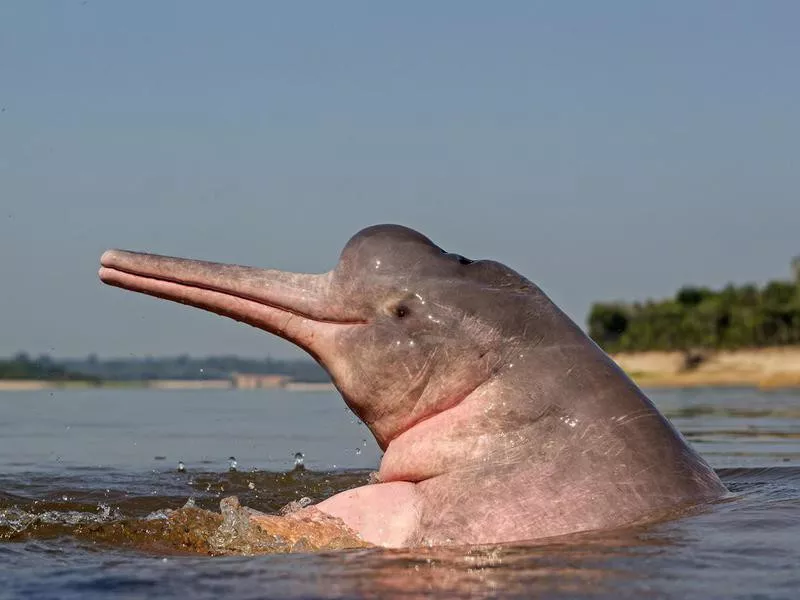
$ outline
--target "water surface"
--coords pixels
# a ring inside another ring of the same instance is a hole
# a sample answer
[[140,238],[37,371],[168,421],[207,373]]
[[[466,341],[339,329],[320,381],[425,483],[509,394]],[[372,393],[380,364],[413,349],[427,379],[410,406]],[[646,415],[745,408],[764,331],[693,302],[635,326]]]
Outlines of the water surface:
[[[120,539],[99,535],[100,527],[182,506],[190,498],[203,507],[214,508],[221,498],[235,493],[245,505],[269,512],[304,496],[317,500],[366,482],[381,456],[368,431],[333,393],[210,390],[170,391],[98,389],[0,393],[0,597],[61,598],[126,597],[198,598],[241,597],[295,598],[488,597],[661,597],[796,598],[800,582],[800,393],[710,389],[649,392],[650,397],[718,471],[734,497],[673,521],[642,528],[571,537],[534,544],[476,548],[393,551],[375,549],[308,554],[212,558],[138,549]],[[297,452],[303,452],[305,471],[293,470]],[[234,456],[237,471],[228,471]],[[176,470],[180,460],[187,470]]]

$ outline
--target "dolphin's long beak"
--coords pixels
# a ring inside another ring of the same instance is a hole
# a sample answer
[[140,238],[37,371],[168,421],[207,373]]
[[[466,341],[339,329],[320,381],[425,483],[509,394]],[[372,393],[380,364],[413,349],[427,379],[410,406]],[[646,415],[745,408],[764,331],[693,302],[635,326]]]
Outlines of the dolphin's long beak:
[[99,277],[106,284],[193,306],[241,321],[282,337],[298,345],[317,357],[331,344],[335,325],[356,325],[366,321],[333,299],[330,290],[331,274],[302,274],[118,250],[109,250],[102,255]]

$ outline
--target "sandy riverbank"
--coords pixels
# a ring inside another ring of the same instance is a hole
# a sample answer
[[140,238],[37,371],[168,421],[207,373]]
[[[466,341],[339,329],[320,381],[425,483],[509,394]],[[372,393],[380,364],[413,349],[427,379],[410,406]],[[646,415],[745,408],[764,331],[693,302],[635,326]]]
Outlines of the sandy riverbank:
[[611,356],[641,387],[699,387],[703,386],[758,387],[763,389],[800,387],[800,346],[711,352],[704,353],[704,358],[697,367],[690,369],[685,368],[685,355],[679,352],[658,352],[622,353]]

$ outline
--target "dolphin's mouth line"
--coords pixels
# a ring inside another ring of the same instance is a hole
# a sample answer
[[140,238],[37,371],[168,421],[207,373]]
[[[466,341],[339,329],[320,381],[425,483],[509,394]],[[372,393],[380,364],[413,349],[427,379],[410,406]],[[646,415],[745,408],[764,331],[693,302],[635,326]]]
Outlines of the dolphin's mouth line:
[[[265,307],[275,309],[313,322],[340,325],[369,325],[369,320],[322,318],[307,313],[278,303],[272,303],[260,298],[241,293],[234,292],[221,286],[205,285],[165,276],[155,276],[117,267],[102,266],[100,270],[100,276],[103,280],[105,275],[111,275],[115,273],[120,273],[145,281],[162,282],[182,288],[201,290],[224,295],[232,298],[236,298]],[[144,289],[138,289],[132,286],[123,285],[112,282],[105,282],[127,289],[161,297],[167,299],[172,299],[165,295],[157,294],[152,294]]]

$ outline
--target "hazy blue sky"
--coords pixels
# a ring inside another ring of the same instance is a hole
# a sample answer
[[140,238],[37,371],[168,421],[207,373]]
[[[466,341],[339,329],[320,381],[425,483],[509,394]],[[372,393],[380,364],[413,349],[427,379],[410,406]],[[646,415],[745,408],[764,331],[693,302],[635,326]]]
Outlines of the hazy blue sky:
[[788,277],[790,256],[800,253],[800,2],[661,2],[365,2],[6,1],[0,8],[0,356],[22,350],[65,355],[198,354],[297,355],[287,343],[213,315],[102,286],[95,277],[99,254],[109,246],[296,270],[329,270],[349,236],[368,224],[393,221],[417,228],[450,251],[502,260],[536,281],[581,324],[593,299],[664,297],[684,283],[720,284]]

